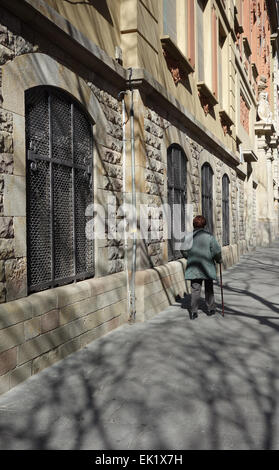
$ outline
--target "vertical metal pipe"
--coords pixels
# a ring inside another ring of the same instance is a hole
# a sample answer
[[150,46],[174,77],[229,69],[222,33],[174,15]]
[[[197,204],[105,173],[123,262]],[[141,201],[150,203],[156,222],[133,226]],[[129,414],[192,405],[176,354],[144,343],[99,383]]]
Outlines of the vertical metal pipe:
[[[131,320],[135,320],[136,313],[135,296],[135,284],[136,262],[136,255],[137,233],[137,224],[136,201],[136,197],[135,174],[135,149],[134,126],[134,108],[133,93],[133,89],[131,89],[131,103],[130,114],[131,136],[131,160],[132,192],[132,204],[133,212],[132,231],[133,235],[132,254],[132,262],[131,285],[131,307],[130,316]],[[132,74],[132,69],[131,71],[130,79]]]
[[[124,214],[126,214],[126,207],[125,208],[126,202],[126,122],[125,99],[125,95],[128,93],[125,91],[121,91],[118,96],[121,97],[122,95],[122,146],[123,144],[122,153],[122,170],[123,184],[122,188],[123,194],[123,206]],[[129,281],[128,257],[128,247],[126,227],[125,225],[123,234],[124,242],[124,259],[126,275],[127,293],[127,310],[130,316],[131,295]],[[126,215],[125,216],[125,222],[126,220]]]

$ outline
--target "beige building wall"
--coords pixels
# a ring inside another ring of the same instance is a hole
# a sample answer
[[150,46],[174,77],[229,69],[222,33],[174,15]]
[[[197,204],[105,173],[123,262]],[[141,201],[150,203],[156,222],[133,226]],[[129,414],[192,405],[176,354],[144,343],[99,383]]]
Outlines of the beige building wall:
[[[261,114],[258,85],[260,76],[252,62],[254,51],[241,10],[241,2],[209,0],[120,0],[105,0],[101,2],[64,2],[56,0],[1,0],[0,6],[0,243],[0,393],[5,392],[23,380],[129,320],[144,321],[190,292],[184,278],[186,263],[184,258],[169,260],[167,233],[162,205],[168,203],[168,148],[173,145],[181,149],[187,162],[186,187],[187,203],[192,205],[194,216],[202,212],[202,169],[204,164],[210,164],[213,174],[213,231],[221,246],[224,232],[222,178],[227,175],[229,182],[229,243],[222,247],[225,268],[237,263],[240,255],[260,244],[269,244],[278,234],[278,161],[277,144],[278,122],[275,118],[278,83],[268,89],[274,92]],[[148,223],[156,223],[157,235],[142,239],[138,225],[136,244],[136,270],[133,284],[133,229],[127,240],[95,236],[94,249],[95,277],[33,294],[28,293],[27,215],[26,210],[26,147],[25,92],[35,86],[50,86],[68,94],[79,103],[90,118],[94,139],[92,158],[94,202],[102,206],[106,221],[112,196],[118,208],[124,203],[135,203],[138,223],[142,204],[149,209]],[[271,67],[278,68],[276,39],[273,35],[273,45],[269,50]],[[133,156],[135,175],[135,193],[133,193],[132,174]],[[130,312],[135,290],[135,311]],[[275,25],[270,26],[273,34]]]

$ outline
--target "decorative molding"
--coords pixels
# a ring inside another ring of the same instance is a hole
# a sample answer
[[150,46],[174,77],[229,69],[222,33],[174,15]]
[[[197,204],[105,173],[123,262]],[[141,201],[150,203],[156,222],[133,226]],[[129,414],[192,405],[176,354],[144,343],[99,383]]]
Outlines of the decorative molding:
[[251,50],[248,38],[245,35],[243,38],[243,44],[245,52],[247,57],[250,57],[252,53]]
[[253,178],[253,182],[252,182],[254,190],[255,189],[256,189],[258,185],[258,181],[257,180]]
[[220,112],[219,110],[220,119],[222,127],[223,127],[224,135],[228,135],[227,134],[231,135],[231,126],[234,124],[232,120],[228,114],[225,110],[221,110]]
[[258,76],[259,74],[256,64],[256,63],[253,62],[251,65],[251,67],[252,71],[255,81]]
[[203,81],[201,81],[197,83],[198,93],[200,100],[202,106],[205,114],[206,116],[210,111],[218,102],[217,98],[214,95]]
[[194,72],[194,69],[189,60],[188,60],[169,36],[164,36],[160,38],[163,50],[163,54],[165,58],[168,68],[171,74],[176,85],[180,82],[183,82],[186,78],[188,74]]
[[257,135],[264,135],[271,136],[275,131],[274,125],[272,123],[268,123],[261,121],[257,121],[254,126],[256,136]]
[[244,149],[246,150],[242,150],[243,158],[244,156],[244,161],[248,163],[257,162],[258,160],[258,158],[255,153],[252,149]]

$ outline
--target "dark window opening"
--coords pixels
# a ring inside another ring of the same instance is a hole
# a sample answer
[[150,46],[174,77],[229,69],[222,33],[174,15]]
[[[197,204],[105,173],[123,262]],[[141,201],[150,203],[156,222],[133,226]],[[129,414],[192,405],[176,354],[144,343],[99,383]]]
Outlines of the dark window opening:
[[229,184],[230,184],[228,176],[225,174],[222,179],[222,222],[223,246],[226,246],[230,244],[230,224],[229,203]]
[[25,96],[27,165],[27,260],[28,292],[34,292],[94,276],[94,250],[92,237],[86,237],[86,225],[89,220],[86,214],[86,207],[93,202],[92,171],[93,140],[91,123],[79,105],[66,93],[51,87],[36,87],[27,91]]
[[206,219],[207,223],[206,227],[209,232],[213,234],[213,176],[213,172],[211,166],[206,162],[202,167],[201,173],[202,179],[202,214]]
[[167,154],[167,165],[168,187],[168,204],[170,209],[171,225],[171,233],[168,239],[168,260],[170,261],[182,257],[181,251],[176,249],[175,244],[180,242],[180,239],[175,239],[174,233],[174,206],[176,203],[178,209],[181,222],[181,233],[185,233],[185,219],[186,215],[185,206],[187,202],[186,190],[187,186],[187,172],[186,157],[184,151],[178,146],[174,145],[169,148]]

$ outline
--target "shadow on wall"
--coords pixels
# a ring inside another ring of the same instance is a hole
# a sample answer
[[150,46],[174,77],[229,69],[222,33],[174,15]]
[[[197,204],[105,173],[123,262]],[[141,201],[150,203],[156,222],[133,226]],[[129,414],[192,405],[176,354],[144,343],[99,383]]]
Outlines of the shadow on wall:
[[94,7],[103,17],[105,19],[113,26],[113,22],[106,0],[102,0],[101,2],[98,0],[63,0],[64,2],[69,3],[73,5],[88,5]]

